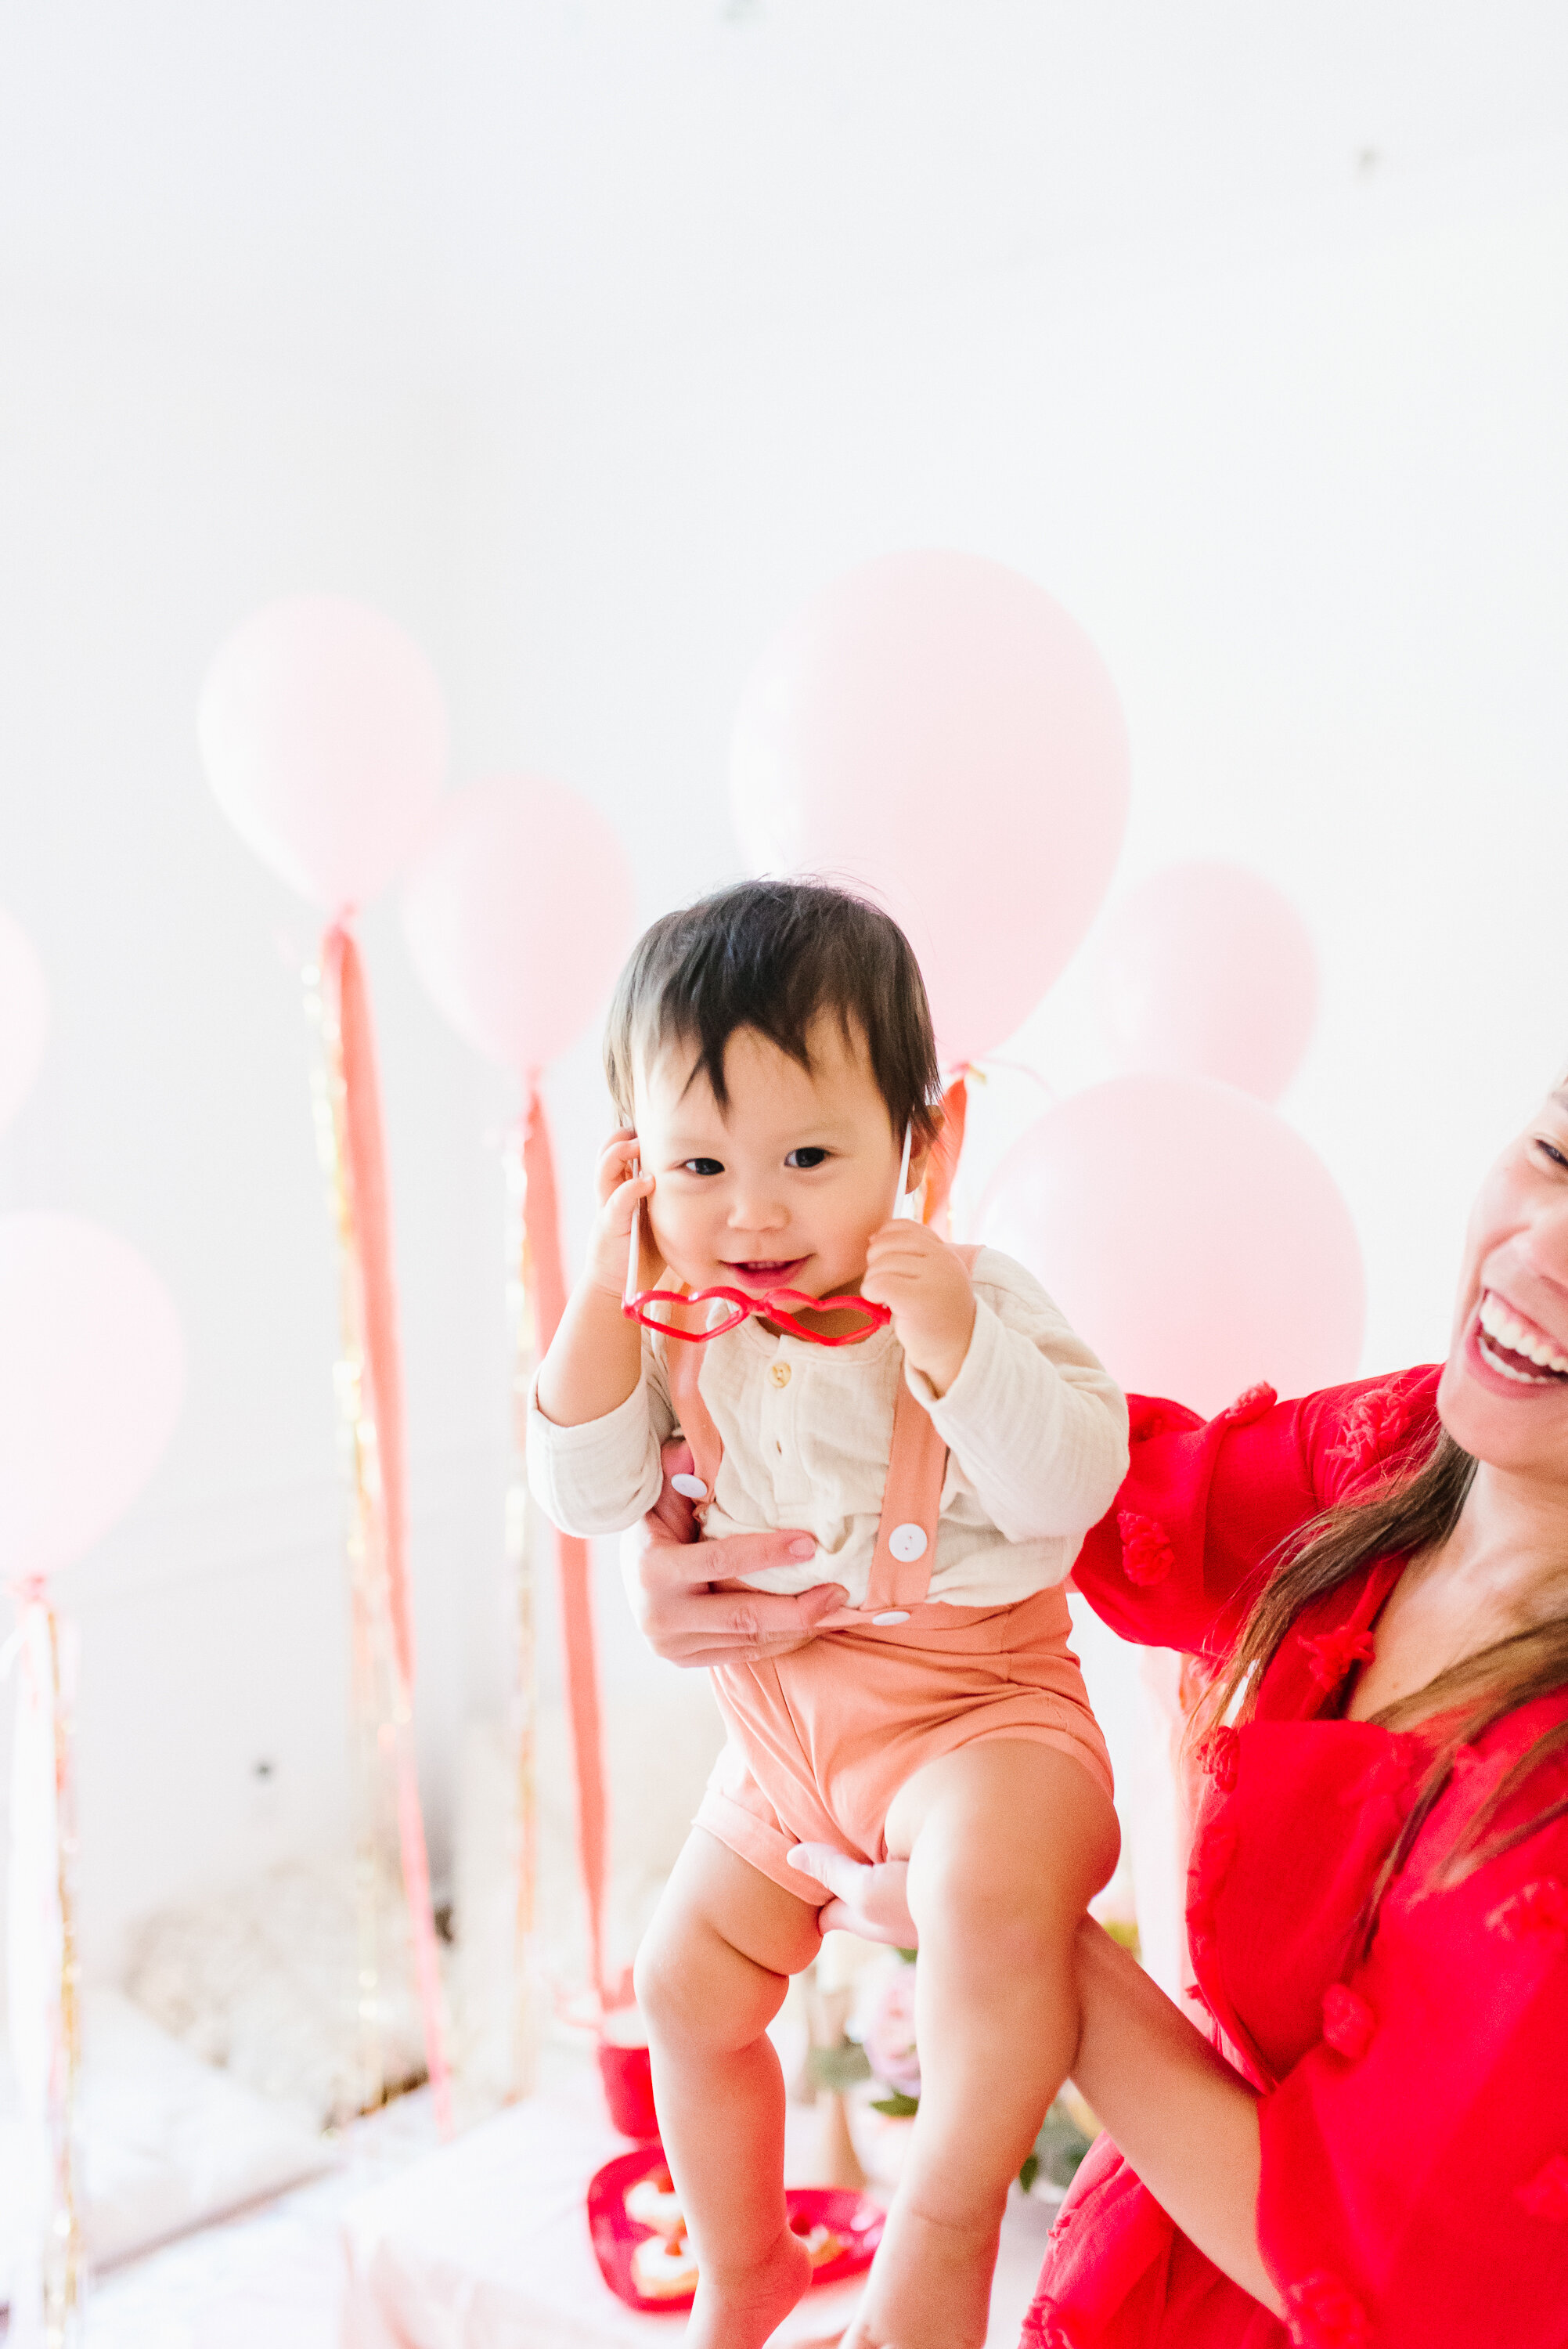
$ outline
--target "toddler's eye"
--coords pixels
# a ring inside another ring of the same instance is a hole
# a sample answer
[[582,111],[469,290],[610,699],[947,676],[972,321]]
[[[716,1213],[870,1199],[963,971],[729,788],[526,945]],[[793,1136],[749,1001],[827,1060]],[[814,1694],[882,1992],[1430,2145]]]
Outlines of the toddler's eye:
[[682,1171],[699,1176],[707,1177],[722,1174],[724,1170],[722,1163],[714,1158],[697,1157],[682,1162]]
[[1540,1150],[1558,1167],[1568,1169],[1568,1156],[1560,1149],[1543,1137],[1536,1136],[1535,1141],[1536,1147]]
[[829,1154],[826,1148],[818,1146],[806,1146],[791,1151],[787,1156],[785,1163],[787,1166],[798,1169],[811,1169],[826,1162]]

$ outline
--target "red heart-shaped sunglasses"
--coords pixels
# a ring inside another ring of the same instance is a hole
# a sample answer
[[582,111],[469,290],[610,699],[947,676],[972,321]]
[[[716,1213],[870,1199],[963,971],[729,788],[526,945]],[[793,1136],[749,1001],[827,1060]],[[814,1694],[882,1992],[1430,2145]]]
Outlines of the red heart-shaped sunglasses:
[[[890,1308],[857,1296],[842,1294],[819,1299],[786,1287],[755,1297],[723,1284],[695,1292],[660,1288],[638,1290],[635,1284],[640,1268],[642,1201],[635,1202],[631,1226],[627,1280],[622,1311],[649,1330],[692,1343],[704,1343],[732,1330],[752,1316],[763,1316],[799,1339],[830,1348],[857,1343],[892,1320]],[[863,1317],[861,1326],[836,1335],[806,1327],[796,1316],[803,1310],[817,1314],[852,1310]],[[683,1310],[721,1301],[729,1309],[720,1318],[700,1328],[684,1328],[676,1317]],[[894,1216],[903,1212],[912,1147],[912,1127],[906,1127],[893,1208]]]

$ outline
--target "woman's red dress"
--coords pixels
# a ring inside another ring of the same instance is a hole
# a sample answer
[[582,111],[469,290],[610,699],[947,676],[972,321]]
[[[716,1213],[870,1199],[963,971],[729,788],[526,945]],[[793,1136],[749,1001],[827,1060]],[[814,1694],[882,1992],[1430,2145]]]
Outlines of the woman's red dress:
[[[1357,1923],[1430,1758],[1430,1732],[1397,1733],[1337,1717],[1403,1559],[1375,1562],[1303,1610],[1261,1684],[1255,1718],[1205,1743],[1208,1780],[1195,1838],[1187,1918],[1202,2022],[1263,2096],[1259,2240],[1289,2315],[1283,2324],[1191,2246],[1105,2137],[1088,2156],[1055,2227],[1021,2349],[1558,2349],[1568,2343],[1568,1738],[1502,1806],[1486,1834],[1557,1810],[1523,1840],[1449,1888],[1439,1884],[1439,1865],[1464,1820],[1537,1736],[1568,1719],[1568,1692],[1523,1707],[1461,1753],[1452,1778],[1382,1905],[1369,1954],[1359,1961]],[[1218,1658],[1226,1653],[1281,1542],[1326,1506],[1357,1493],[1432,1440],[1438,1371],[1425,1369],[1279,1404],[1264,1387],[1205,1424],[1177,1405],[1133,1398],[1132,1465],[1118,1506],[1087,1540],[1074,1578],[1096,1611],[1126,1639]]]

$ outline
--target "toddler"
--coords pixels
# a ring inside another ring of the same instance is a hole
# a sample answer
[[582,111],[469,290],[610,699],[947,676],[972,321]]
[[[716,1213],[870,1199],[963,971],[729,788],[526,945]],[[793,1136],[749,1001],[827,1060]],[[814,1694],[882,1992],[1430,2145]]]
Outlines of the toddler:
[[[981,2349],[1003,2202],[1077,2050],[1072,1936],[1119,1849],[1107,1754],[1071,1651],[1063,1583],[1086,1532],[1109,1506],[1126,1468],[1126,1408],[1119,1392],[1027,1272],[995,1250],[961,1251],[893,1211],[903,1160],[916,1186],[940,1123],[934,1042],[920,970],[901,929],[878,908],[823,885],[764,882],[732,888],[654,925],[623,974],[608,1023],[606,1072],[623,1123],[599,1161],[600,1210],[585,1268],[539,1373],[528,1423],[532,1488],[556,1525],[584,1537],[626,1529],[662,1491],[661,1445],[679,1429],[695,1458],[683,1479],[708,1537],[794,1526],[799,1564],[747,1578],[769,1591],[838,1583],[846,1602],[800,1647],[712,1671],[730,1735],[636,1963],[664,2144],[699,2262],[691,2349],[759,2349],[809,2282],[807,2251],[787,2227],[781,2182],[784,2085],[767,2031],[791,1975],[815,1956],[825,1888],[788,1861],[798,1843],[827,1843],[863,1861],[904,1858],[921,1950],[915,1992],[923,2094],[906,2164],[849,2349]],[[640,1290],[652,1331],[624,1310],[627,1288]]]

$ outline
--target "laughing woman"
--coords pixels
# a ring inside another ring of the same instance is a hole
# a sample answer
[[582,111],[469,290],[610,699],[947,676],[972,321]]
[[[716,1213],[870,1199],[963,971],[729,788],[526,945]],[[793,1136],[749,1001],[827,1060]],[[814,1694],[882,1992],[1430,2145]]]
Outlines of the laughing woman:
[[[1198,1654],[1214,1676],[1198,1751],[1208,1776],[1190,1881],[1189,1933],[1204,2028],[1182,2014],[1097,1927],[1080,1927],[1078,2085],[1107,2125],[1059,2214],[1023,2343],[1032,2349],[1434,2349],[1445,2343],[1556,2349],[1568,2338],[1568,1090],[1557,1092],[1491,1172],[1472,1215],[1447,1362],[1281,1404],[1265,1387],[1205,1423],[1178,1405],[1133,1398],[1131,1469],[1116,1507],[1089,1537],[1073,1571],[1085,1598],[1125,1638]],[[737,1596],[694,1578],[692,1552],[653,1536],[637,1564],[644,1623],[659,1652],[693,1663],[797,1641],[832,1599]],[[863,1869],[814,1846],[801,1857],[842,1896],[822,1921],[907,1937],[898,1868]]]

